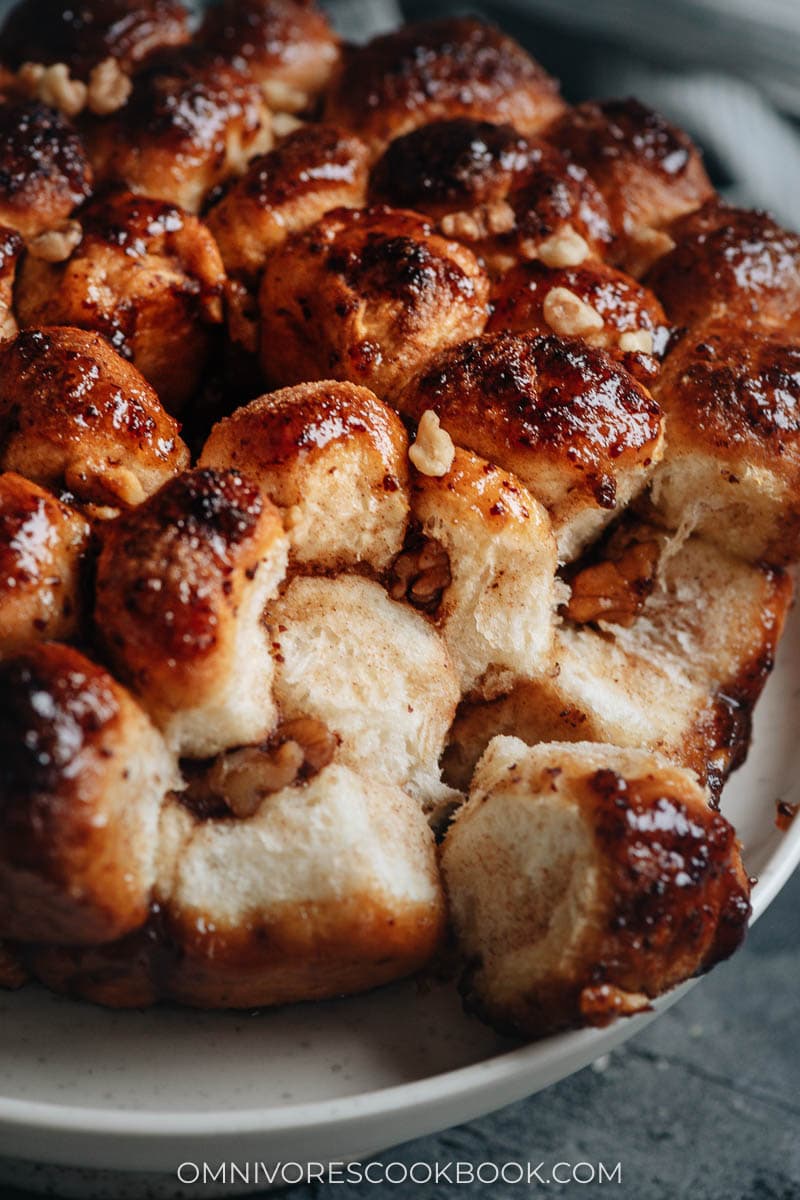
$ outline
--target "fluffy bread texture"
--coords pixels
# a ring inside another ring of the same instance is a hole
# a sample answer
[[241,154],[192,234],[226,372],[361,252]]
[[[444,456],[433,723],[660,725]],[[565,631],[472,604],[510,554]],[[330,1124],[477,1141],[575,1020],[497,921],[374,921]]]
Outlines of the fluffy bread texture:
[[179,784],[175,764],[157,731],[134,701],[110,675],[73,649],[52,642],[26,650],[0,664],[0,936],[28,942],[45,941],[68,945],[91,945],[113,940],[140,926],[147,919],[156,872],[159,814],[168,789]]
[[355,576],[342,575],[335,578],[295,577],[280,597],[267,606],[267,626],[275,660],[274,692],[283,718],[310,717],[322,721],[340,740],[339,759],[343,764],[379,782],[402,787],[431,810],[449,794],[441,783],[438,762],[459,696],[458,676],[442,639],[424,618],[406,605],[391,600],[380,584]]
[[645,387],[605,353],[576,340],[530,334],[495,333],[465,341],[439,355],[411,381],[395,400],[400,411],[418,421],[427,409],[434,412],[455,443],[514,473],[551,515],[562,562],[570,560],[609,523],[614,514],[642,490],[662,452],[663,422],[660,408]]
[[216,424],[200,456],[200,466],[239,469],[259,484],[282,513],[289,534],[292,564],[339,572],[363,565],[380,574],[402,547],[408,513],[408,439],[398,416],[367,389],[339,381],[300,384],[259,398]]
[[189,464],[189,452],[180,437],[178,423],[163,409],[153,389],[132,365],[116,354],[100,334],[69,327],[24,330],[0,350],[0,465],[52,490],[69,492],[78,503],[115,509],[133,508]]
[[336,209],[304,232],[291,237],[266,263],[259,296],[261,323],[260,361],[265,377],[276,384],[293,384],[310,378],[347,380],[370,387],[383,400],[391,396],[438,351],[482,331],[486,321],[489,280],[471,250],[438,234],[425,218],[410,212],[379,207],[361,210]]
[[710,806],[692,774],[646,752],[588,743],[529,746],[514,738],[498,737],[491,742],[475,773],[469,799],[449,828],[442,851],[442,867],[459,949],[466,967],[461,986],[467,1007],[510,1033],[531,1037],[582,1024],[602,1024],[647,1008],[651,999],[731,954],[743,938],[749,914],[749,883],[732,826]]
[[208,757],[230,747],[267,738],[278,718],[272,694],[273,665],[262,620],[266,600],[275,594],[286,572],[288,543],[278,511],[256,485],[235,472],[204,469],[179,476],[138,509],[108,526],[97,568],[95,622],[116,670],[127,680],[175,753],[189,757]]
[[359,992],[408,974],[425,964],[439,947],[444,931],[445,909],[432,834],[417,804],[395,787],[364,779],[343,765],[331,764],[307,783],[274,793],[249,820],[198,820],[176,802],[165,808],[162,822],[156,916],[146,928],[123,942],[83,952],[40,946],[28,957],[35,974],[52,986],[112,1006],[138,1006],[164,997],[203,1007],[257,1007]]
[[653,589],[635,620],[627,627],[599,621],[598,626],[565,624],[557,633],[553,656],[556,666],[549,676],[519,684],[506,696],[486,705],[465,705],[455,722],[446,759],[446,777],[455,787],[465,787],[480,756],[494,734],[512,734],[531,744],[548,741],[590,741],[650,749],[694,771],[717,795],[729,772],[743,761],[748,748],[752,710],[768,677],[792,596],[791,580],[781,571],[747,564],[699,538],[692,538],[671,554],[670,540],[653,527],[639,526],[634,538],[655,545],[660,561]]
[[411,511],[422,535],[441,545],[446,553],[450,579],[432,616],[458,669],[462,693],[477,692],[487,698],[507,689],[511,680],[540,673],[549,666],[553,642],[556,589],[557,548],[547,512],[514,476],[467,451],[457,450],[450,470],[440,478],[413,471],[411,486]]

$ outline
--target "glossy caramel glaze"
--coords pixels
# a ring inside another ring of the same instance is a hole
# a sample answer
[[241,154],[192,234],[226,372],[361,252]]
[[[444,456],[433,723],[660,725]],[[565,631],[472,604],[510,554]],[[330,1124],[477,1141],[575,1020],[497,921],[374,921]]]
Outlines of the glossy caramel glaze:
[[269,153],[254,160],[243,176],[229,187],[222,198],[207,214],[207,222],[216,239],[228,272],[242,278],[249,284],[255,283],[270,253],[277,249],[290,234],[304,229],[336,207],[358,207],[364,203],[366,193],[367,151],[363,143],[354,135],[330,125],[308,124],[293,132]]
[[271,116],[260,88],[219,58],[196,49],[173,55],[137,77],[127,105],[110,118],[95,123],[86,137],[98,182],[119,184],[141,194],[174,202],[190,212],[199,212],[207,195],[216,187],[242,171],[250,158],[272,146]]
[[598,507],[614,508],[617,489],[616,478],[621,470],[636,464],[649,465],[661,438],[661,410],[648,392],[608,355],[577,341],[539,335],[496,333],[467,341],[439,356],[435,362],[412,381],[398,399],[400,409],[417,420],[427,408],[435,411],[455,441],[514,473],[547,505],[557,504],[567,494],[588,494]]
[[466,116],[511,125],[524,134],[536,132],[564,110],[556,82],[514,41],[494,28],[469,18],[436,20],[409,25],[345,52],[343,67],[326,98],[325,117],[355,129],[378,154],[393,138],[429,122],[448,117]]
[[30,642],[45,640],[67,640],[78,631],[84,597],[83,565],[90,534],[89,524],[80,514],[31,482],[13,473],[0,474],[0,654],[20,649]]
[[167,699],[184,695],[191,682],[198,700],[205,683],[206,660],[213,664],[214,652],[231,638],[243,587],[254,578],[260,563],[282,536],[280,516],[257,486],[235,472],[205,469],[177,476],[135,511],[108,525],[97,569],[96,622],[116,666],[138,691],[155,687]]
[[718,318],[748,326],[797,335],[800,331],[800,235],[784,230],[766,213],[735,208],[713,199],[696,211],[674,222],[669,231],[676,247],[656,262],[645,282],[658,294],[671,320],[680,326]]
[[[649,383],[657,372],[652,356],[663,357],[670,334],[666,317],[654,294],[627,275],[597,261],[575,267],[555,269],[536,261],[521,264],[507,273],[495,284],[492,295],[492,312],[487,331],[551,333],[553,329],[547,318],[547,298],[555,288],[565,289],[594,311],[602,320],[601,328],[591,328],[579,336],[589,344],[613,352],[632,373]],[[625,333],[645,335],[646,350],[625,349]]]
[[211,326],[221,323],[224,268],[215,243],[207,228],[196,218],[168,203],[123,192],[95,200],[81,215],[82,239],[65,262],[51,263],[28,256],[19,271],[16,294],[17,313],[22,326],[69,325],[102,333],[119,353],[131,360],[156,390],[165,406],[175,411],[199,387],[212,346]]
[[314,0],[223,0],[209,7],[197,36],[199,42],[232,63],[245,74],[263,84],[270,106],[279,111],[301,111],[307,108],[327,83],[339,56],[339,42]]
[[56,492],[69,492],[77,502],[121,508],[135,506],[188,464],[188,453],[179,436],[179,426],[162,408],[154,391],[131,365],[120,358],[100,335],[66,327],[24,330],[0,352],[0,467],[13,470]]
[[18,264],[24,247],[23,239],[16,230],[0,224],[0,342],[13,337],[18,330],[14,307],[14,291]]
[[18,230],[27,239],[64,221],[80,203],[90,195],[92,184],[92,171],[82,142],[67,119],[55,110],[37,102],[15,103],[0,103],[0,222]]
[[4,64],[16,70],[25,62],[49,64],[66,62],[73,76],[85,79],[94,66],[109,57],[116,59],[127,73],[137,69],[156,51],[185,43],[189,38],[186,8],[175,0],[82,0],[80,4],[60,3],[49,0],[19,0],[8,15],[0,31],[0,56]]
[[669,124],[662,116],[633,99],[581,103],[571,110],[548,130],[548,137],[589,173],[607,201],[618,242],[617,254],[624,254],[626,238],[642,228],[659,228],[698,206],[714,193],[697,150],[686,133]]
[[391,394],[438,350],[484,329],[489,281],[469,249],[436,234],[429,223],[418,214],[378,207],[366,210],[335,210],[304,232],[289,239],[267,264],[260,292],[262,327],[260,355],[265,376],[276,384],[288,384],[310,379],[342,379],[370,386],[381,398]]

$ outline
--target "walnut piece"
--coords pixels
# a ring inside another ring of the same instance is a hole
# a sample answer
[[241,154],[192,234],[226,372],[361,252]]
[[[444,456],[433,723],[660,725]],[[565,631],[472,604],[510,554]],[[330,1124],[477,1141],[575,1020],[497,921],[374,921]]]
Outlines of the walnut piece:
[[630,544],[616,560],[606,560],[578,571],[572,579],[572,594],[562,612],[569,619],[579,624],[601,621],[625,627],[632,625],[642,609],[656,582],[660,552],[656,540]]
[[408,600],[411,604],[425,612],[434,612],[440,605],[444,591],[451,583],[451,573],[449,557],[445,548],[437,540],[424,537],[418,530],[412,530],[407,539],[405,548],[395,561],[391,571],[389,591],[394,600]]
[[558,269],[573,267],[580,265],[589,257],[590,251],[589,245],[583,237],[575,231],[571,225],[566,225],[564,228],[536,246],[535,253],[527,257],[537,257],[548,267]]
[[649,331],[641,328],[633,331],[623,332],[620,336],[618,345],[621,351],[626,352],[652,354],[654,347],[653,334]]
[[441,428],[440,420],[437,414],[431,410],[426,410],[420,420],[415,441],[409,450],[410,462],[423,474],[433,477],[442,477],[449,471],[452,465],[455,453],[453,441],[447,431]]
[[556,334],[567,337],[579,337],[601,330],[604,325],[603,319],[597,311],[584,301],[575,293],[564,287],[559,286],[551,289],[543,301],[543,314],[546,321]]
[[28,243],[28,250],[32,257],[52,263],[59,263],[67,260],[82,240],[83,232],[80,223],[75,220],[68,220],[61,225],[37,235]]
[[675,242],[665,231],[643,226],[631,233],[629,237],[629,246],[625,258],[625,271],[639,279],[660,258],[675,248]]
[[88,90],[85,83],[71,78],[68,66],[62,62],[48,66],[36,63],[28,62],[21,67],[17,75],[18,83],[29,96],[59,110],[69,117],[74,117],[82,111],[86,104]]
[[94,67],[90,73],[87,96],[88,107],[95,114],[101,116],[108,115],[122,108],[128,101],[132,88],[131,78],[123,72],[115,58],[108,57]]
[[508,233],[514,228],[516,221],[514,210],[506,201],[498,200],[485,205],[481,205],[469,211],[458,211],[447,214],[440,220],[440,229],[445,236],[467,241],[478,241],[488,236]]
[[308,105],[308,98],[307,94],[279,80],[268,80],[261,83],[262,91],[269,107],[276,112],[282,112],[295,113],[303,110]]

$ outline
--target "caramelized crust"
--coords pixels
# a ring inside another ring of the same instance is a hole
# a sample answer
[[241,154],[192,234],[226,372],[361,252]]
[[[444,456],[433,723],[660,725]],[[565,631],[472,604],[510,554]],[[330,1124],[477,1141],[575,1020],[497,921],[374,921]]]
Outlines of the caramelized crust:
[[242,173],[251,158],[271,148],[273,138],[271,115],[260,88],[215,56],[189,51],[169,58],[137,78],[126,106],[110,118],[95,124],[89,137],[89,147],[98,182],[119,184],[134,192],[176,203],[188,212],[199,213],[206,197],[215,187]]
[[0,225],[0,342],[12,338],[18,330],[14,307],[14,291],[18,264],[24,245],[22,238],[18,232],[12,228]]
[[616,238],[615,258],[621,264],[631,267],[643,256],[642,242],[652,230],[662,228],[678,217],[693,210],[714,194],[698,151],[686,133],[669,124],[662,116],[633,99],[583,103],[571,109],[548,130],[548,137],[588,172],[602,193],[608,205]]
[[53,263],[27,256],[20,268],[16,296],[19,321],[24,326],[67,325],[102,333],[119,353],[131,360],[171,411],[178,410],[197,389],[203,378],[212,343],[212,326],[221,323],[224,269],[213,237],[198,219],[169,204],[123,192],[92,203],[82,214],[82,239],[64,262]]
[[661,456],[662,413],[648,391],[607,355],[578,341],[532,335],[496,333],[467,341],[442,354],[409,384],[396,401],[401,411],[418,420],[428,408],[435,412],[456,443],[513,472],[552,515],[562,558],[570,558],[609,520],[617,505],[622,506],[645,485],[652,464]]
[[690,330],[667,358],[655,391],[664,408],[669,427],[668,451],[655,479],[653,497],[656,510],[670,528],[685,524],[748,559],[784,563],[797,559],[800,549],[800,348],[751,330],[744,338],[740,327],[719,321]]
[[674,223],[669,232],[676,246],[650,270],[646,282],[659,296],[672,322],[682,325],[696,324],[707,319],[723,319],[738,325],[800,335],[800,236],[782,229],[767,213],[734,208],[715,199]]
[[487,315],[488,279],[469,250],[436,234],[424,218],[413,213],[379,207],[366,210],[336,210],[303,233],[290,238],[267,264],[259,296],[262,321],[260,359],[266,377],[279,385],[310,379],[341,379],[367,385],[383,398],[393,395],[408,377],[441,349],[482,331]]
[[55,643],[44,643],[0,664],[0,935],[21,940],[84,945],[113,940],[146,920],[155,872],[158,815],[165,795],[174,782],[174,767],[158,734],[126,692],[104,671],[76,651]]
[[442,862],[453,920],[466,969],[461,985],[466,1005],[505,1033],[533,1037],[584,1024],[602,1025],[650,1007],[648,1001],[732,954],[744,937],[750,912],[749,888],[733,826],[711,808],[692,775],[644,752],[587,744],[545,744],[531,748],[512,738],[493,741],[477,769],[468,803],[459,812],[446,837]]
[[192,757],[207,757],[231,746],[257,741],[270,733],[276,716],[271,694],[272,664],[261,620],[265,600],[276,591],[285,571],[287,547],[279,513],[256,485],[232,471],[197,470],[177,477],[133,512],[107,526],[97,570],[96,625],[116,669],[127,680],[176,752]]
[[24,330],[0,352],[0,467],[20,474],[55,492],[65,491],[84,504],[126,509],[139,503],[188,464],[188,452],[178,434],[178,424],[163,410],[154,391],[130,364],[121,359],[100,335],[65,327]]
[[55,110],[37,102],[15,103],[0,103],[0,222],[17,230],[27,239],[63,222],[81,202],[91,194],[92,172],[83,144],[67,119]]
[[539,130],[565,110],[556,82],[513,40],[491,26],[467,18],[434,20],[407,26],[346,51],[342,67],[326,99],[325,117],[356,130],[378,155],[392,139],[432,121],[450,117],[466,116],[499,124],[508,123],[525,135]]
[[665,314],[654,294],[627,275],[599,262],[558,269],[549,268],[540,262],[528,262],[510,271],[494,285],[492,297],[492,316],[486,330],[494,332],[560,334],[581,337],[587,344],[611,351],[635,375],[647,383],[657,372],[651,355],[663,356],[669,335]]
[[378,573],[383,571],[402,545],[408,511],[407,482],[407,437],[398,416],[366,389],[347,383],[325,382],[299,385],[257,399],[215,426],[200,456],[200,466],[237,468],[259,484],[281,511],[289,533],[292,561],[322,570],[346,570],[364,563]]
[[339,57],[339,42],[314,0],[222,0],[208,8],[197,37],[200,43],[229,61],[262,86],[270,107],[278,111],[297,112],[307,110],[327,83]]
[[136,71],[156,51],[180,45],[189,40],[186,8],[175,0],[89,0],[84,0],[79,4],[54,2],[50,0],[19,0],[8,15],[0,32],[0,56],[5,65],[15,70],[27,62],[46,64],[67,63],[72,76],[86,79],[93,68],[107,58],[116,59],[125,73]]
[[251,284],[256,282],[269,255],[282,245],[290,234],[304,230],[333,208],[362,206],[366,194],[367,153],[363,143],[353,135],[328,125],[308,124],[294,131],[269,153],[254,160],[242,178],[230,186],[220,202],[208,212],[207,222],[218,243],[227,272]]
[[566,232],[579,246],[585,258],[603,253],[612,236],[604,200],[583,169],[567,160],[554,146],[522,136],[510,126],[465,118],[433,122],[394,140],[373,169],[370,188],[374,199],[424,212],[437,221],[444,232],[472,245],[499,272],[517,257],[534,258],[540,253],[541,244]]
[[90,527],[81,515],[34,484],[13,473],[0,474],[0,655],[12,653],[30,643],[43,640],[67,640],[75,634],[79,625],[83,600],[82,566],[89,539]]

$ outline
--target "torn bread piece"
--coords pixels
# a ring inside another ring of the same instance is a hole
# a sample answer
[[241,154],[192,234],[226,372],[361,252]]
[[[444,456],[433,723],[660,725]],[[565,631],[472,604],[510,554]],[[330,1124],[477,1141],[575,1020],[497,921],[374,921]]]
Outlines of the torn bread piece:
[[461,985],[466,1007],[500,1030],[517,1036],[538,1037],[570,1027],[598,1025],[648,1009],[652,999],[732,954],[745,935],[749,913],[749,885],[733,827],[713,809],[692,774],[642,750],[587,743],[528,746],[514,738],[498,737],[490,743],[475,772],[469,799],[448,830],[442,850],[442,867],[459,950],[466,966]]

